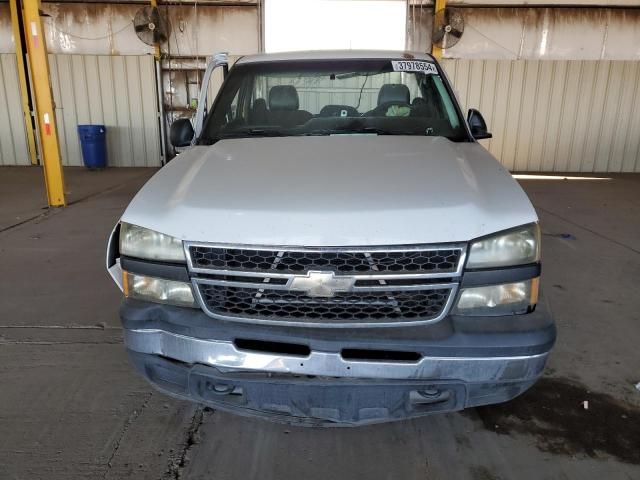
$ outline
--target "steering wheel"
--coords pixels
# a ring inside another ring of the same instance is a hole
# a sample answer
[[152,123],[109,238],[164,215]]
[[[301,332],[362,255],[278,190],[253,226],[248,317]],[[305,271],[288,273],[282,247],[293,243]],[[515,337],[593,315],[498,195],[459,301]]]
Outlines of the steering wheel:
[[365,114],[364,116],[386,116],[386,113],[391,106],[400,106],[404,107],[411,108],[411,105],[407,102],[395,100],[396,101],[391,101],[385,102],[379,105]]

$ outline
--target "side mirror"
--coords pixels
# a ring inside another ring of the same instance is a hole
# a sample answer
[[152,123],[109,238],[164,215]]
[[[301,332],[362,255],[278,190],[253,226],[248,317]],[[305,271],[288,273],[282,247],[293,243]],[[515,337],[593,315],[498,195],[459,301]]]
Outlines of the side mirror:
[[190,145],[194,135],[194,130],[190,120],[186,118],[180,118],[173,122],[170,127],[170,143],[175,147],[186,147]]
[[472,135],[476,140],[492,138],[492,134],[487,131],[487,126],[485,121],[482,115],[478,110],[474,109],[469,109],[467,119],[468,124]]

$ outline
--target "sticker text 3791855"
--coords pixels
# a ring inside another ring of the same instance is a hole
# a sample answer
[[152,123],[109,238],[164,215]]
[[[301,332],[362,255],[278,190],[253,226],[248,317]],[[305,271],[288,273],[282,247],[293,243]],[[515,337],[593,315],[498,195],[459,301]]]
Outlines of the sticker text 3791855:
[[427,74],[438,74],[435,64],[427,61],[408,61],[404,60],[400,61],[395,61],[391,61],[394,72],[395,71],[414,72],[419,72]]

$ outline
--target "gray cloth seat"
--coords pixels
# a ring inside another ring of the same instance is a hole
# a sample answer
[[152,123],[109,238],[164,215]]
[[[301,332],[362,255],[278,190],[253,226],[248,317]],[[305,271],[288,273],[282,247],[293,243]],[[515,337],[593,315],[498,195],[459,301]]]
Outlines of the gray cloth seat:
[[249,123],[252,125],[264,125],[268,124],[268,117],[267,106],[266,101],[262,98],[257,98],[253,103],[252,107],[249,113]]
[[416,97],[412,102],[412,109],[411,116],[417,117],[440,118],[441,116],[437,108],[433,104],[429,102],[425,99],[421,97]]
[[408,87],[403,84],[383,84],[379,91],[377,104],[378,106],[389,103],[404,103],[408,105],[410,102],[410,92]]
[[271,88],[269,92],[269,109],[268,116],[270,124],[275,125],[288,127],[303,124],[312,118],[312,113],[299,109],[299,100],[298,93],[295,87],[291,85],[278,85]]

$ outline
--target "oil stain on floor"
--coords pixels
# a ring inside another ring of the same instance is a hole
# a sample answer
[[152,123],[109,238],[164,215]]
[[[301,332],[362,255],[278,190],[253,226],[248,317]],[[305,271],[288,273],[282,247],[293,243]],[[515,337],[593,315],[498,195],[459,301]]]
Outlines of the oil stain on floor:
[[631,464],[640,464],[640,408],[623,403],[609,395],[590,391],[585,387],[570,380],[559,378],[542,378],[530,391],[510,402],[498,405],[477,408],[476,413],[486,428],[500,434],[508,435],[513,432],[535,436],[540,449],[549,453],[598,457],[605,454]]

